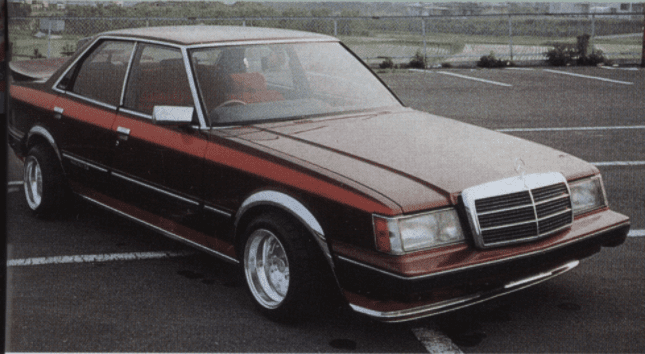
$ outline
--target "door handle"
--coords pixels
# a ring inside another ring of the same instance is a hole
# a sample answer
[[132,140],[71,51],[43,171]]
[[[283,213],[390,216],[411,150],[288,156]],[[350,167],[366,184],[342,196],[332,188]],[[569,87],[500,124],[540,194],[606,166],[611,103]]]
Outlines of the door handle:
[[119,126],[118,125],[117,130],[118,133],[126,135],[126,136],[130,134],[130,130],[131,129]]
[[57,119],[61,119],[64,111],[64,109],[60,107],[54,107],[54,118]]
[[117,137],[116,146],[119,146],[119,142],[120,140],[125,141],[127,141],[130,133],[130,130],[131,129],[119,126],[118,125],[117,130],[118,135]]

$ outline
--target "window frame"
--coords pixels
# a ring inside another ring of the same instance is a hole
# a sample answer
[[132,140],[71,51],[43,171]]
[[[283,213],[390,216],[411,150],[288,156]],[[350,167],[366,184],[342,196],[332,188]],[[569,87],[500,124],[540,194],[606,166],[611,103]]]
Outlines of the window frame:
[[[98,37],[83,53],[79,55],[59,77],[54,83],[52,89],[57,92],[67,95],[113,110],[117,110],[118,106],[74,92],[69,88],[70,84],[73,87],[78,76],[81,66],[83,66],[87,59],[105,42],[111,41],[114,42],[122,42],[133,43],[132,51],[127,65],[126,70],[121,87],[118,104],[121,105],[125,83],[128,77],[133,55],[136,48],[136,42],[130,39],[115,37]],[[59,87],[61,83],[69,74],[71,74],[70,81],[64,89]]]
[[[134,57],[140,43],[152,44],[179,49],[180,51],[188,81],[190,91],[199,124],[192,128],[203,130],[210,130],[206,123],[200,98],[197,93],[194,75],[192,67],[189,62],[187,50],[189,46],[176,44],[157,40],[116,36],[106,35],[108,36],[99,36],[81,53],[69,65],[58,77],[54,82],[51,88],[52,90],[61,94],[68,95],[106,108],[147,119],[152,120],[152,116],[123,107],[124,95],[127,89],[127,85],[131,74]],[[72,74],[72,83],[78,74],[77,70],[79,63],[83,63],[90,54],[103,42],[109,40],[130,42],[134,44],[124,79],[120,94],[120,100],[118,106],[116,106],[77,94],[66,88],[64,89],[58,87],[71,70],[75,70]]]

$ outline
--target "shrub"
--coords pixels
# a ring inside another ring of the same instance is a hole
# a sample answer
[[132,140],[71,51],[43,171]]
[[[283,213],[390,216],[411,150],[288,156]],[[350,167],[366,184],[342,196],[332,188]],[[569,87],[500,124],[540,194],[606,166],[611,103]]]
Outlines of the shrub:
[[394,68],[394,64],[391,58],[387,57],[386,57],[383,62],[382,61],[379,65],[379,68],[384,69]]
[[409,63],[409,67],[412,68],[416,68],[425,69],[427,64],[426,59],[421,53],[418,49],[414,57]]
[[482,56],[477,63],[478,68],[479,67],[486,68],[496,68],[508,66],[510,65],[510,62],[506,61],[504,61],[495,57],[494,52],[491,52],[490,54],[486,56]]
[[600,50],[588,54],[589,42],[590,37],[588,34],[584,34],[577,37],[577,42],[575,45],[571,44],[557,43],[553,44],[554,48],[546,53],[548,63],[553,66],[575,65],[596,65],[607,62],[607,61],[603,54]]
[[546,53],[548,63],[553,66],[562,66],[569,65],[573,63],[577,53],[576,49],[570,44],[564,44],[561,43],[557,44],[553,44],[554,48],[550,50]]

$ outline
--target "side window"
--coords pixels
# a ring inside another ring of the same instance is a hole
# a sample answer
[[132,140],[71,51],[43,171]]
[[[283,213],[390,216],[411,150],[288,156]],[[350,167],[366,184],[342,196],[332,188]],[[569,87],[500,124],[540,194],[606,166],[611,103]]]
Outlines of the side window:
[[[134,44],[129,42],[119,41],[105,41],[95,48],[92,53],[79,64],[78,73],[74,81],[71,91],[80,95],[115,106],[119,106],[124,79]],[[76,69],[75,67],[66,76],[61,83],[68,89],[71,77]]]
[[179,49],[149,44],[142,44],[138,47],[127,85],[124,106],[129,109],[151,115],[154,105],[185,106],[194,106],[193,100],[182,55]]
[[288,93],[294,91],[288,56],[280,46],[233,46],[224,47],[197,49],[190,52],[190,56],[195,69],[197,84],[207,111],[211,112],[215,109],[232,105],[251,104],[283,101]]

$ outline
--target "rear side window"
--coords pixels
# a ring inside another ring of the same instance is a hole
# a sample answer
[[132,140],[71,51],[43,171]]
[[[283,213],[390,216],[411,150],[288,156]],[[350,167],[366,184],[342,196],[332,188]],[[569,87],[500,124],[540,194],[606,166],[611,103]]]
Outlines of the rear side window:
[[180,49],[151,44],[140,44],[137,49],[127,84],[124,107],[145,114],[151,115],[154,106],[159,105],[192,107],[194,105],[182,54]]
[[134,44],[129,42],[119,41],[104,41],[97,47],[83,61],[78,64],[76,68],[72,69],[61,83],[65,85],[69,84],[69,80],[76,70],[78,72],[70,91],[91,99],[115,106],[119,106],[122,89],[127,68],[133,49]]

